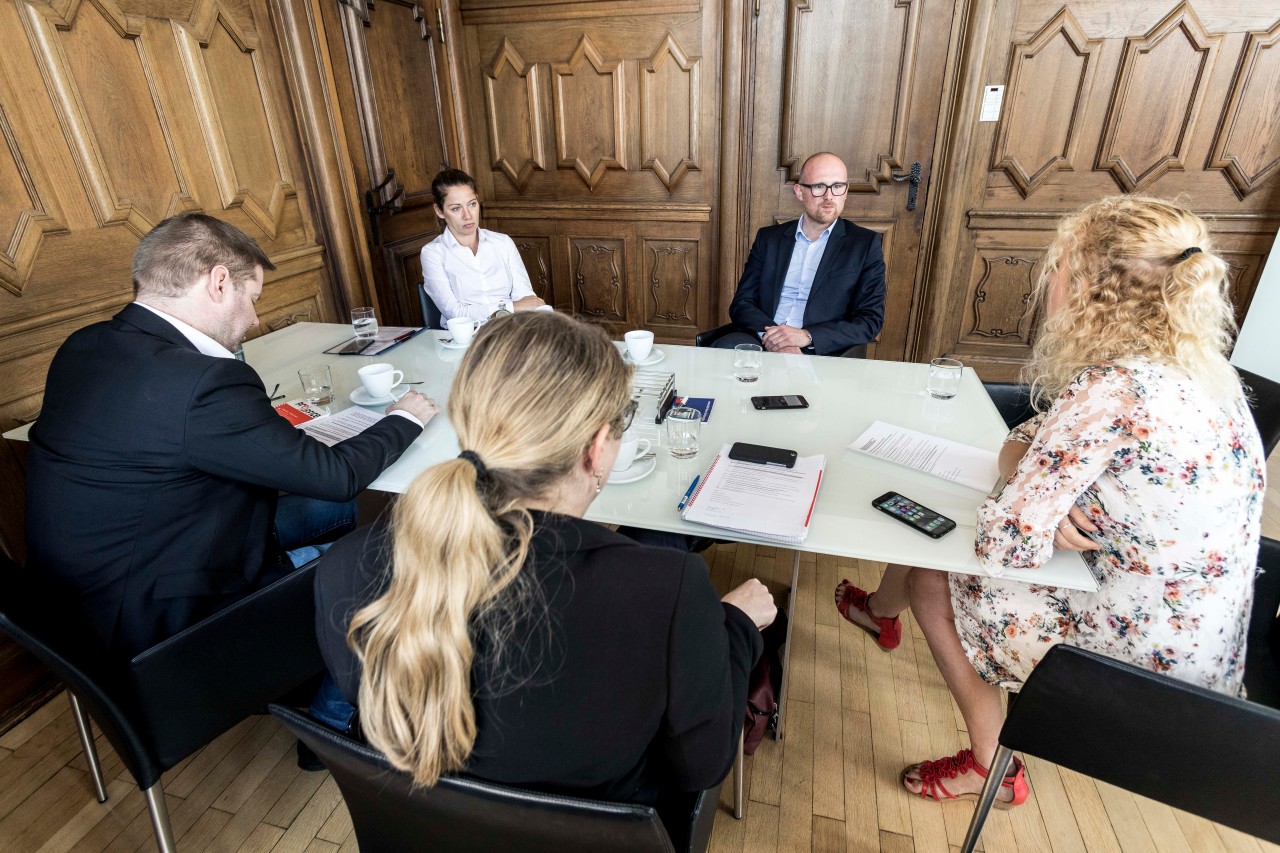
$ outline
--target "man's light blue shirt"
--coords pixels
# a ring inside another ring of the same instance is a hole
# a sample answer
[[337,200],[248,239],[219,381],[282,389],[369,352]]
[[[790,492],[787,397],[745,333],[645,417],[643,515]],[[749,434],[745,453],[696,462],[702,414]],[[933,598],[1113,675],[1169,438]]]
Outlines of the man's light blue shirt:
[[830,234],[838,219],[825,229],[816,240],[810,240],[803,231],[805,219],[803,215],[797,223],[795,235],[796,242],[790,260],[774,320],[774,325],[785,325],[795,328],[802,328],[804,314],[814,278],[829,241]]

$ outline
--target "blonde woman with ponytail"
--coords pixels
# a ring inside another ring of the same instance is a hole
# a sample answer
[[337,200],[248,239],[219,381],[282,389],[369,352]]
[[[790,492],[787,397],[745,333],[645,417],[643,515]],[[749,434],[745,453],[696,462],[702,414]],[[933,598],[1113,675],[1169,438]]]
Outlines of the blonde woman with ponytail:
[[429,787],[445,774],[465,773],[494,781],[622,801],[656,804],[660,792],[700,790],[718,784],[732,764],[745,705],[748,674],[761,650],[760,631],[776,612],[766,587],[753,579],[718,601],[701,558],[670,549],[650,548],[580,518],[601,489],[635,409],[629,397],[630,371],[602,330],[561,315],[533,311],[492,320],[481,329],[459,367],[447,408],[463,453],[422,473],[395,506],[390,521],[356,532],[335,545],[318,570],[319,638],[330,670],[344,696],[358,706],[362,733],[398,767]]
[[[1097,201],[1063,220],[1045,257],[1033,307],[1044,319],[1026,371],[1039,414],[1012,431],[999,457],[1004,486],[979,509],[976,554],[991,576],[961,576],[891,565],[874,594],[844,582],[836,589],[836,604],[848,620],[876,635],[882,648],[893,648],[901,612],[910,605],[966,721],[972,747],[956,755],[907,767],[901,779],[908,792],[934,801],[977,794],[994,754],[1002,720],[999,687],[1016,691],[1052,644],[1070,643],[1233,696],[1240,692],[1265,485],[1262,446],[1237,375],[1227,360],[1235,330],[1224,261],[1215,253],[1205,222],[1178,204],[1152,198],[1124,195]],[[1100,584],[1093,593],[1001,581],[1005,568],[1038,569],[1057,549],[1080,551]],[[1018,805],[1027,797],[1025,770],[1019,763],[1003,785],[1001,800]]]

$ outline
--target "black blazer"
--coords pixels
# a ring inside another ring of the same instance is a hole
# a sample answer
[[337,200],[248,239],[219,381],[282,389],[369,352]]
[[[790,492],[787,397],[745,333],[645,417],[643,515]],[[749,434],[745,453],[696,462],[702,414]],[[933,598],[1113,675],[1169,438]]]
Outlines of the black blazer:
[[[694,791],[717,785],[733,764],[744,714],[748,676],[763,647],[759,632],[742,610],[719,602],[701,557],[669,549],[647,547],[599,525],[563,515],[534,512],[535,533],[522,575],[534,581],[546,600],[514,625],[501,680],[490,671],[489,644],[478,636],[471,682],[479,734],[466,771],[480,778],[519,786],[618,801],[657,804],[660,788]],[[345,640],[352,614],[384,590],[390,579],[388,526],[380,523],[345,536],[323,557],[316,576],[317,634],[329,670],[348,701],[357,700],[361,666]]]
[[273,524],[278,490],[331,501],[350,501],[411,444],[422,430],[408,419],[390,416],[357,437],[330,448],[302,433],[274,412],[260,378],[252,368],[238,360],[202,355],[170,322],[133,303],[110,320],[75,332],[60,348],[49,369],[42,412],[32,430],[26,498],[26,535],[32,568],[46,572],[80,608],[87,627],[113,653],[131,655],[175,633],[287,571],[290,566],[275,544]]
[[[814,278],[803,317],[803,327],[813,335],[813,352],[821,355],[838,354],[853,346],[873,341],[883,325],[885,294],[885,269],[880,234],[840,218],[834,226]],[[773,324],[794,247],[797,220],[759,229],[729,309],[730,320],[739,328],[758,334]]]

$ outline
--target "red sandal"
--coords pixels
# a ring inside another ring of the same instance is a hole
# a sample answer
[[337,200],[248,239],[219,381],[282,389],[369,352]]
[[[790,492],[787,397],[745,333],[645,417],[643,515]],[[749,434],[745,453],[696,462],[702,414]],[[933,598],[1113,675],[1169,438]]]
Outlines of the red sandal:
[[[891,651],[899,646],[901,639],[901,622],[899,617],[883,618],[875,616],[868,607],[869,594],[844,578],[835,590],[835,604],[841,615],[852,624],[872,635],[881,649],[885,651]],[[879,632],[856,621],[849,615],[850,608],[857,609],[879,625]]]
[[[953,756],[909,766],[902,771],[900,779],[905,789],[912,794],[928,800],[939,802],[963,799],[978,799],[979,793],[952,794],[943,783],[943,779],[953,779],[971,769],[985,780],[988,774],[987,768],[977,763],[971,749],[965,748]],[[1023,804],[1030,794],[1023,762],[1014,757],[1015,774],[1011,776],[1006,775],[1001,784],[1001,789],[1012,792],[1012,799],[1008,801],[1001,800],[998,795],[994,805],[998,808],[1005,809]],[[907,788],[908,775],[912,770],[918,774],[922,787],[918,793]]]

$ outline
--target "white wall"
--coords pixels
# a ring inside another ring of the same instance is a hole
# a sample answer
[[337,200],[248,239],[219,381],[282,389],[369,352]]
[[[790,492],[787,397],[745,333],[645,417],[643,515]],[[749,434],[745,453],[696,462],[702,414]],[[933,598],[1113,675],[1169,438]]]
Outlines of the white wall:
[[1244,320],[1231,361],[1235,365],[1280,383],[1280,237],[1278,237],[1269,256],[1247,314]]

